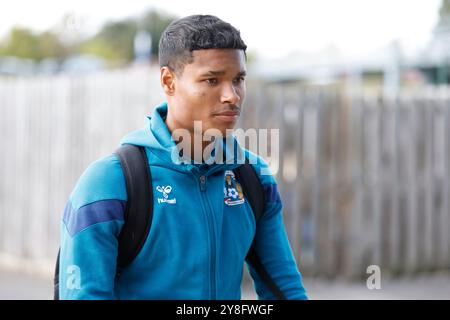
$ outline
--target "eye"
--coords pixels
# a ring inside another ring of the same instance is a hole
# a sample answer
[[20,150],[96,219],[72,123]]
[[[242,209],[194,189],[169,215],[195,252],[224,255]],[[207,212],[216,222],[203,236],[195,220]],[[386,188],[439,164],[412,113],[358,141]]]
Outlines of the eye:
[[218,82],[219,81],[215,78],[211,78],[204,80],[210,85],[216,85]]
[[242,76],[239,77],[234,79],[233,81],[235,84],[239,84],[245,81],[245,78]]

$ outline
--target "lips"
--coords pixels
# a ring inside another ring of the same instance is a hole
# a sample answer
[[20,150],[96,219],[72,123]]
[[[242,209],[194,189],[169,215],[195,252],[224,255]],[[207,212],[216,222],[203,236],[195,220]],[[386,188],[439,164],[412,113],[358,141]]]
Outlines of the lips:
[[228,111],[214,114],[217,116],[239,116],[240,112],[236,110],[237,111]]
[[214,114],[214,117],[219,120],[223,122],[235,122],[238,118],[240,114],[239,110],[234,110],[236,111],[226,111]]

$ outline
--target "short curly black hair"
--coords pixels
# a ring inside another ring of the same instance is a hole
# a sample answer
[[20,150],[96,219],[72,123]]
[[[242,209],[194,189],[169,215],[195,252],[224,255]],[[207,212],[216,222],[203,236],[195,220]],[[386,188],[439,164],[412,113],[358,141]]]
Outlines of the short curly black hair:
[[161,67],[166,66],[175,72],[181,74],[185,65],[191,63],[193,59],[192,51],[204,49],[236,49],[243,50],[245,56],[247,47],[240,36],[240,32],[230,24],[221,20],[218,17],[210,15],[192,15],[174,21],[167,27],[160,38],[159,47],[159,62]]

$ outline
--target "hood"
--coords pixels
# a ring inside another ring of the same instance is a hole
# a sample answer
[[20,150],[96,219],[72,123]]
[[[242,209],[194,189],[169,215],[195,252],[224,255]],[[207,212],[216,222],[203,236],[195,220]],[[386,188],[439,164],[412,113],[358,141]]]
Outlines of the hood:
[[197,164],[185,161],[178,157],[177,147],[165,122],[168,106],[166,102],[155,107],[151,115],[147,117],[147,123],[145,127],[132,132],[128,134],[122,139],[121,144],[131,144],[146,147],[149,159],[155,159],[155,161],[150,161],[152,165],[157,164],[177,171],[188,172],[196,171],[208,175],[219,170],[231,170],[242,164],[245,151],[239,144],[233,135],[231,143],[226,144],[224,139],[221,144],[223,151],[224,158],[223,163],[219,163],[213,162],[214,158],[210,159],[213,164]]

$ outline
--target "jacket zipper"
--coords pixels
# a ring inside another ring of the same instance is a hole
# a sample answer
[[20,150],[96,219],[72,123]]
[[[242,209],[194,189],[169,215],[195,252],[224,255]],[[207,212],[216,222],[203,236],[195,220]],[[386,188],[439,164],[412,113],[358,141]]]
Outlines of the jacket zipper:
[[209,203],[206,191],[206,176],[202,174],[199,178],[200,182],[200,188],[202,196],[202,200],[206,199],[207,208],[209,209],[209,212],[205,212],[207,217],[208,225],[210,231],[211,237],[211,272],[210,277],[211,299],[216,300],[216,242],[215,221],[214,223],[213,211]]

